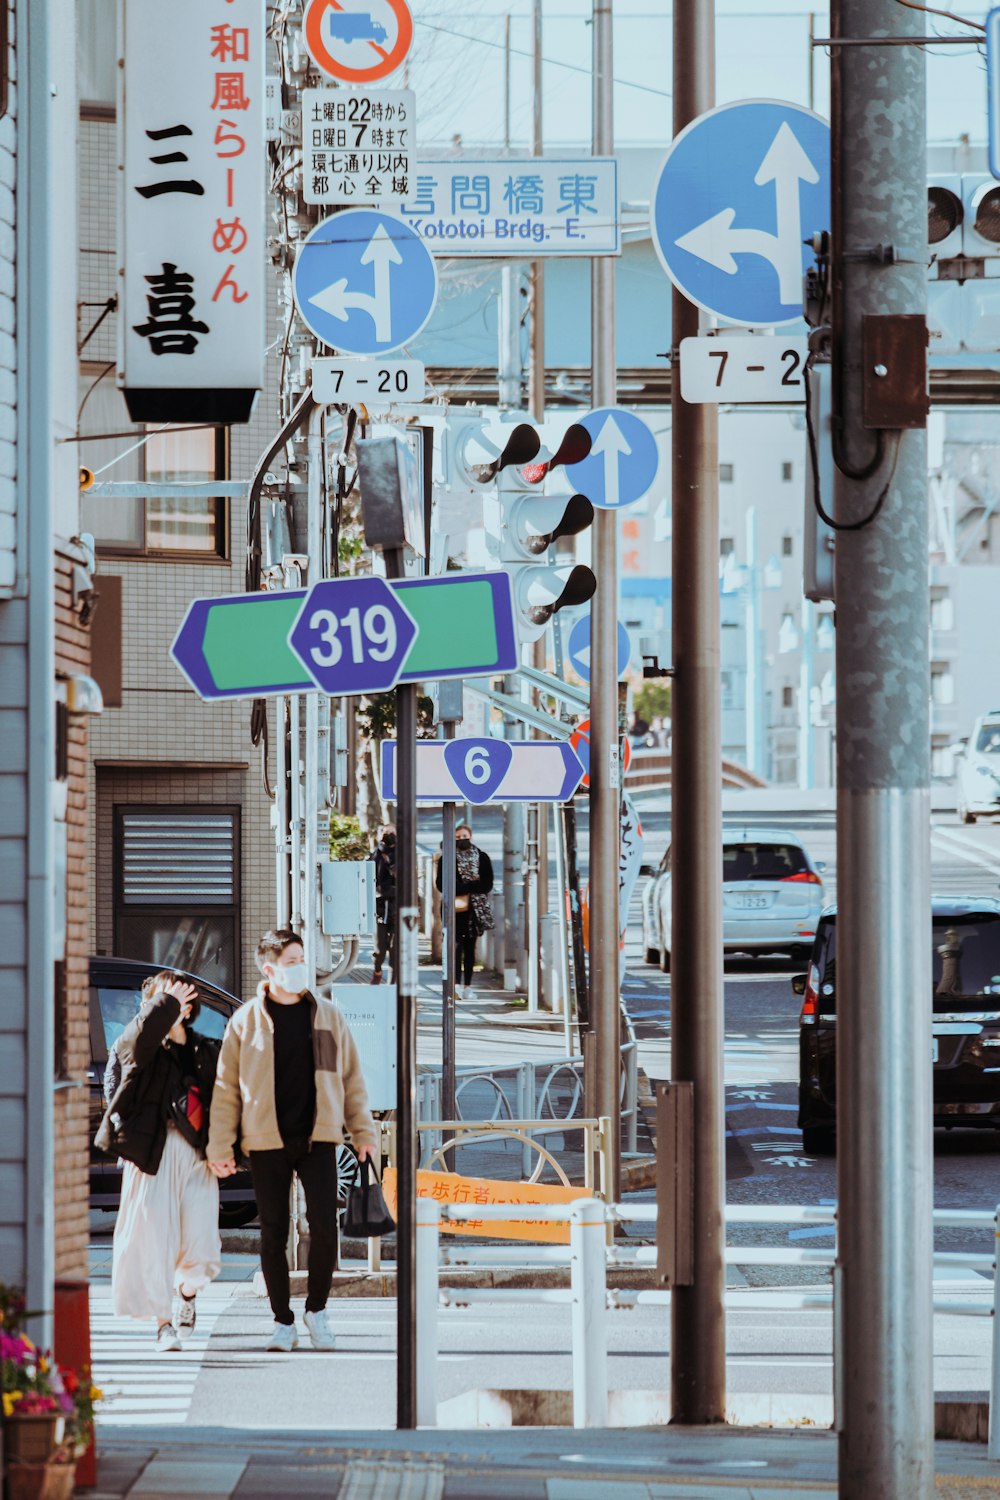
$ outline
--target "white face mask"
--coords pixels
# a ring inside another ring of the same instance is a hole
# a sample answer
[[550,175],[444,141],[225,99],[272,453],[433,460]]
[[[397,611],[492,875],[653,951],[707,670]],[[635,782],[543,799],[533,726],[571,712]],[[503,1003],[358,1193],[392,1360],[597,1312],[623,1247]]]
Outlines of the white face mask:
[[291,994],[301,994],[308,989],[309,976],[307,964],[303,961],[287,965],[276,965],[274,972],[274,982],[278,987]]

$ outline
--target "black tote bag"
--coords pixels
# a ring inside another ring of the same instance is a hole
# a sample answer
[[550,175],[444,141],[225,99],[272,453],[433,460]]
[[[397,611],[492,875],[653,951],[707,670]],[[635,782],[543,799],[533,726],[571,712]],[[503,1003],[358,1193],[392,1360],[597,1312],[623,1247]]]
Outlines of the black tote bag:
[[379,1181],[369,1160],[359,1162],[359,1177],[357,1183],[349,1189],[342,1223],[342,1234],[354,1238],[375,1238],[394,1231],[396,1226],[383,1195]]

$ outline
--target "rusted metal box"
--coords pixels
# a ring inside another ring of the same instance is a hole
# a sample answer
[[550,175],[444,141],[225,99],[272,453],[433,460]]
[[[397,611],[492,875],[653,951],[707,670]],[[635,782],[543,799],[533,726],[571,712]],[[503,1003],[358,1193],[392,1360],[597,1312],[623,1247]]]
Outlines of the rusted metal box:
[[657,1277],[665,1287],[688,1286],[693,1283],[693,1176],[694,1084],[686,1081],[658,1085],[656,1094],[657,1148],[656,1188],[657,1196]]
[[887,430],[925,427],[929,410],[927,349],[928,335],[925,316],[918,314],[867,315],[862,318],[863,424],[866,429]]

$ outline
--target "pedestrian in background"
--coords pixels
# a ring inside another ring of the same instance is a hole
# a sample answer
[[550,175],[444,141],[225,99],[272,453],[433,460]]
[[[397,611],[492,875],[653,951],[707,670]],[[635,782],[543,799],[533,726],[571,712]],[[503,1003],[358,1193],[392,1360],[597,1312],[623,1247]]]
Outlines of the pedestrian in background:
[[373,855],[375,871],[377,934],[375,951],[373,957],[374,966],[371,984],[382,983],[382,969],[387,959],[391,960],[395,929],[396,905],[396,854],[397,834],[395,826],[391,823],[383,826],[379,831],[379,840]]
[[158,1351],[176,1351],[195,1329],[197,1292],[217,1276],[221,1267],[218,1183],[204,1160],[206,1128],[219,1054],[218,1043],[194,1029],[200,1006],[196,988],[166,970],[144,980],[139,1012],[114,1044],[105,1085],[113,1090],[94,1144],[123,1161],[122,1194],[113,1238],[112,1303],[116,1315],[156,1320]]
[[[474,844],[471,827],[464,823],[457,826],[455,831],[456,887],[456,982],[456,998],[470,1002],[476,998],[472,983],[478,938],[494,926],[492,906],[488,898],[495,882],[492,862],[487,854]],[[443,853],[438,862],[436,878],[437,890],[442,890],[442,863],[447,854]]]
[[325,1312],[337,1255],[337,1149],[347,1130],[359,1160],[374,1160],[377,1137],[355,1044],[341,1013],[333,1002],[314,996],[308,989],[309,975],[299,935],[288,928],[265,932],[256,949],[256,960],[262,979],[255,996],[230,1018],[222,1044],[210,1123],[208,1161],[219,1178],[236,1172],[235,1149],[239,1138],[250,1162],[261,1227],[261,1266],[275,1322],[265,1348],[286,1353],[297,1346],[298,1337],[291,1305],[287,1247],[291,1183],[296,1173],[305,1192],[309,1237],[307,1296],[304,1320],[314,1348],[330,1351],[336,1343]]

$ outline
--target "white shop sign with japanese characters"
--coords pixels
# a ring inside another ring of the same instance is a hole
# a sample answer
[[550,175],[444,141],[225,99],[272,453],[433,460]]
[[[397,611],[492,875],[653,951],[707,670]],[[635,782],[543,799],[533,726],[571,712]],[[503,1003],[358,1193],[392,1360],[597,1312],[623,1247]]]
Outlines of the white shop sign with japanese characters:
[[616,158],[546,158],[506,158],[494,160],[418,158],[414,172],[411,193],[400,212],[423,239],[434,254],[480,256],[576,256],[616,255],[621,252],[618,168]]
[[376,89],[352,90],[342,88],[302,90],[303,194],[306,203],[354,206],[371,205],[388,206],[406,199],[410,193],[416,137],[415,118],[415,95],[412,90]]
[[266,0],[173,0],[166,10],[160,0],[121,0],[119,33],[123,57],[119,103],[120,225],[119,381],[134,421],[247,421],[263,380],[265,337],[264,69]]

